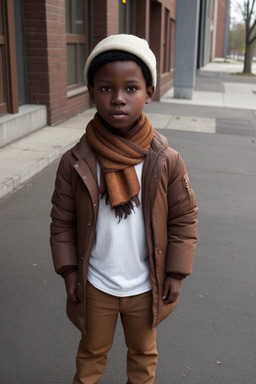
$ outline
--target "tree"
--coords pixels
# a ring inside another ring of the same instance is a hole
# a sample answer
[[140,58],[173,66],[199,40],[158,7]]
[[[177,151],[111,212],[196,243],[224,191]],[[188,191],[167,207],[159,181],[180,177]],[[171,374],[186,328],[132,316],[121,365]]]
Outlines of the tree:
[[241,12],[244,20],[245,22],[245,54],[244,67],[243,72],[246,73],[251,73],[252,62],[255,44],[256,38],[256,17],[254,11],[256,0],[244,0],[242,6],[241,4],[237,4],[237,5]]
[[229,35],[229,54],[232,55],[237,55],[241,56],[244,54],[245,50],[245,24],[243,23],[234,23],[231,27]]

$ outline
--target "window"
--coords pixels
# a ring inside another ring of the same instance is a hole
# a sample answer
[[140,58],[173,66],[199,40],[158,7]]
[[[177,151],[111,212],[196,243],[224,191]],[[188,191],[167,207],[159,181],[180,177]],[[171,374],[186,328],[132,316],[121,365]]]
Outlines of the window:
[[175,62],[175,20],[173,19],[171,19],[170,30],[170,71],[172,71],[174,70]]
[[176,21],[171,18],[170,17],[170,13],[168,9],[165,9],[165,19],[164,17],[165,22],[163,44],[163,50],[164,54],[163,61],[163,73],[170,72],[174,69],[174,63],[175,41],[175,22]]
[[125,0],[119,0],[119,33],[131,34],[135,34],[136,24],[136,4],[135,0],[131,0],[127,1]]
[[18,113],[18,97],[17,78],[16,55],[16,51],[14,31],[15,31],[14,12],[14,3],[11,1],[6,1],[0,0],[0,115],[7,113]]
[[66,0],[66,13],[67,59],[67,83],[68,87],[76,87],[82,85],[84,82],[83,72],[85,61],[88,55],[88,34],[89,29],[88,16],[89,15],[88,8],[88,0]]
[[6,87],[5,80],[6,76],[5,75],[5,68],[4,45],[4,36],[2,22],[2,15],[0,15],[0,115],[5,113],[7,112],[6,95]]
[[165,34],[164,32],[163,47],[164,56],[163,65],[163,72],[169,72],[170,70],[170,43],[171,45],[170,36],[171,36],[170,31],[170,14],[169,10],[165,8],[165,16],[164,21],[165,23],[164,27]]

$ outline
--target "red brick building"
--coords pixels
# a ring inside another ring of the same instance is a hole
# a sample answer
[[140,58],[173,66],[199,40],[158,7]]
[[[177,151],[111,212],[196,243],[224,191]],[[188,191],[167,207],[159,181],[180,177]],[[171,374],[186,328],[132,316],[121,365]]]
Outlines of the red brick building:
[[[131,33],[147,39],[156,56],[158,64],[158,84],[155,98],[159,99],[173,84],[176,0],[93,0],[0,0],[0,122],[19,115],[20,111],[25,111],[24,106],[46,106],[48,125],[53,125],[72,116],[88,108],[90,104],[88,93],[83,77],[83,69],[87,56],[95,45],[103,38],[111,34],[122,33]],[[32,125],[29,130],[33,130]]]
[[216,58],[225,58],[228,53],[229,30],[230,18],[230,0],[211,0],[211,18],[212,26],[211,30],[212,38],[212,45],[211,47],[210,58],[212,62]]
[[217,20],[215,21],[217,22],[216,29],[216,36],[215,57],[218,58],[222,58],[226,56],[227,52],[225,54],[225,38],[226,24],[228,20],[227,19],[227,8],[229,1],[225,0],[218,0]]

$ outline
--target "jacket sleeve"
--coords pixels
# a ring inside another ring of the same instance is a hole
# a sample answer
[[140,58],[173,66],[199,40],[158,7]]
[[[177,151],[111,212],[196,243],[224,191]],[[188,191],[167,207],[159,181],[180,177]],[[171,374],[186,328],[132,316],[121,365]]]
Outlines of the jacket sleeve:
[[68,156],[64,155],[61,160],[56,174],[55,187],[52,197],[52,204],[51,217],[52,221],[50,227],[50,243],[54,266],[57,273],[69,266],[78,266],[77,255],[76,232],[76,214],[74,196],[72,188],[72,166],[68,160]]
[[177,152],[173,151],[174,155],[172,153],[169,169],[169,180],[167,193],[168,203],[168,242],[166,266],[166,273],[179,278],[183,278],[190,274],[192,270],[194,256],[197,240],[197,217],[198,209],[193,190],[182,158]]

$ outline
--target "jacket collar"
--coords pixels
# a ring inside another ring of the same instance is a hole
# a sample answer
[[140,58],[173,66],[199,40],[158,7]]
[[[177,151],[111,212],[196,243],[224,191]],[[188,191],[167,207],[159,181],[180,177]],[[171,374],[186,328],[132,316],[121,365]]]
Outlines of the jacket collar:
[[156,152],[162,152],[166,150],[168,146],[168,142],[165,136],[161,135],[160,133],[155,130],[154,129],[153,141],[152,139],[151,148]]
[[73,147],[72,152],[75,157],[79,163],[80,162],[84,161],[87,163],[91,170],[96,180],[97,178],[97,173],[96,156],[94,152],[89,145],[85,133],[81,138],[79,142]]
[[161,177],[162,171],[167,159],[167,157],[164,151],[167,149],[168,145],[167,139],[156,131],[154,131],[154,135],[149,152],[145,159],[142,176],[142,196],[144,216],[146,220],[151,217],[153,205],[156,195]]

